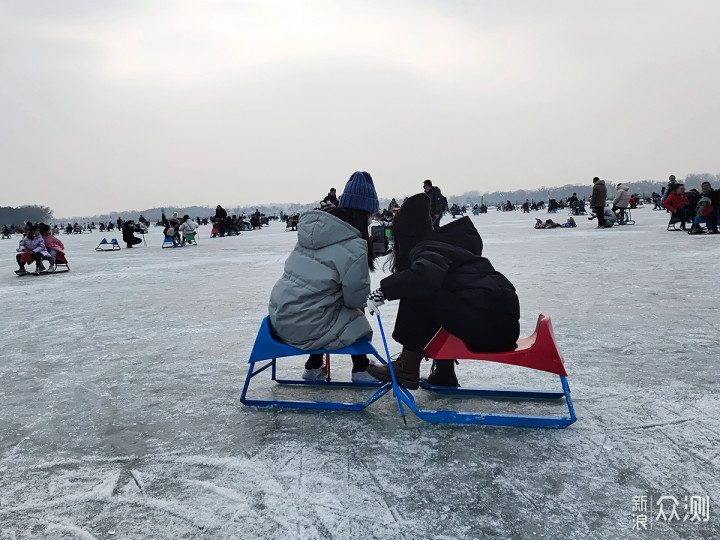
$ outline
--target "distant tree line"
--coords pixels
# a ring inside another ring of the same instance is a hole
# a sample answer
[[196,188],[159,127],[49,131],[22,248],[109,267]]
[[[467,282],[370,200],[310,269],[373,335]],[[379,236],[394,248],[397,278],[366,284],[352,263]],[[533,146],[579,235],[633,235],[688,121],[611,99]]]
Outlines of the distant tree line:
[[53,220],[53,213],[52,209],[46,206],[28,205],[29,206],[9,207],[0,207],[0,224],[23,224],[29,221],[36,223],[42,222],[49,223]]

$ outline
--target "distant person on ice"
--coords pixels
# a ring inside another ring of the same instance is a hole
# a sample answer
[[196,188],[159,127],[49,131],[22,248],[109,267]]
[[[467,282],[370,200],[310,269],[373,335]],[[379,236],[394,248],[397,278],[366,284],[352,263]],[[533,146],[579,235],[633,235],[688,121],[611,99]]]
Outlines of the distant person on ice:
[[43,238],[43,241],[50,256],[49,272],[54,272],[56,267],[56,261],[57,255],[64,255],[64,244],[53,235],[49,225],[41,224],[40,227],[40,233]]
[[217,224],[218,232],[220,237],[224,237],[226,228],[227,211],[219,205],[217,205],[215,215],[212,221]]
[[179,232],[180,220],[177,212],[173,212],[171,219],[166,218],[163,208],[163,212],[161,215],[161,220],[164,226],[164,236],[167,238],[172,238],[174,247],[175,246],[181,243],[180,233]]
[[142,243],[142,238],[138,238],[133,234],[136,232],[142,232],[142,229],[132,220],[128,220],[123,223],[122,230],[123,240],[126,244],[127,248],[132,248],[136,244]]
[[329,206],[333,206],[337,207],[338,203],[338,199],[336,195],[336,189],[331,187],[328,194],[321,202],[321,210]]
[[27,252],[31,253],[36,266],[35,271],[35,275],[46,269],[42,263],[42,257],[50,258],[50,254],[47,250],[40,232],[39,226],[35,226],[31,222],[27,222],[27,235],[20,241],[16,258],[19,268],[16,272],[19,276],[27,274],[25,267],[25,263],[21,260],[23,253]]
[[[369,271],[374,268],[374,257],[368,230],[371,216],[378,211],[379,203],[371,176],[366,172],[355,172],[348,181],[336,207],[305,212],[301,215],[298,226],[298,242],[285,263],[283,276],[272,289],[269,304],[269,315],[271,326],[279,338],[286,343],[304,350],[324,349],[335,350],[351,345],[362,337],[372,338],[372,330],[363,312],[370,289]],[[303,379],[319,379],[325,376],[322,354],[309,356],[302,375]],[[367,372],[369,361],[365,355],[352,355],[352,381],[375,381]]]
[[188,214],[185,214],[182,219],[182,222],[179,227],[179,232],[182,233],[182,245],[185,245],[187,235],[191,235],[195,233],[198,227],[197,223],[192,220]]
[[604,181],[599,179],[598,177],[593,177],[593,185],[591,197],[591,206],[598,219],[598,228],[604,228],[606,224],[604,208],[605,210],[607,195],[607,189]]
[[431,180],[427,179],[423,183],[423,189],[430,199],[430,214],[432,218],[432,225],[434,230],[438,230],[440,227],[440,222],[443,214],[447,208],[447,199],[442,195],[439,187],[433,185]]
[[[482,256],[483,242],[469,217],[463,217],[433,232],[429,198],[422,193],[410,197],[404,202],[393,221],[394,244],[391,262],[392,274],[381,281],[380,287],[368,296],[368,305],[396,299],[400,300],[392,338],[404,346],[400,356],[393,364],[394,374],[398,383],[409,389],[418,389],[420,364],[425,355],[424,347],[441,327],[460,339],[472,350],[482,352],[498,352],[514,350],[519,334],[519,301],[513,285]],[[453,360],[434,360],[434,369],[426,381],[435,386],[458,386]],[[379,381],[392,381],[388,366],[369,366],[368,372]]]

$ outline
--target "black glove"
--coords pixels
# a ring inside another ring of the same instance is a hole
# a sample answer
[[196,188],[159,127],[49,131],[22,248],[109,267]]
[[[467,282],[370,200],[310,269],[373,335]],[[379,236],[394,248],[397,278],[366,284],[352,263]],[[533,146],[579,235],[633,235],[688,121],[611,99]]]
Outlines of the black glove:
[[380,287],[367,296],[367,305],[369,309],[371,315],[379,312],[379,307],[384,304],[385,297]]

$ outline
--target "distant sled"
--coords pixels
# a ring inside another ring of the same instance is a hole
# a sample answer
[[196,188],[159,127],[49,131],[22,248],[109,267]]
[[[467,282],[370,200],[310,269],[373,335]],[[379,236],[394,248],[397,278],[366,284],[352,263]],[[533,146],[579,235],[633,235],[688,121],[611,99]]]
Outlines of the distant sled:
[[109,243],[104,237],[95,249],[97,251],[109,251],[120,250],[121,248],[116,238],[112,238]]

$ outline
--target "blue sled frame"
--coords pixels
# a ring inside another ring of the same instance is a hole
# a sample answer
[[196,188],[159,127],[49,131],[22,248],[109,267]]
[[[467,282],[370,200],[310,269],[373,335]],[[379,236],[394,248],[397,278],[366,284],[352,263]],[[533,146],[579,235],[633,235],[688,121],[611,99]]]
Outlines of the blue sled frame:
[[[575,422],[576,418],[570,395],[570,390],[565,376],[560,376],[563,391],[492,389],[431,386],[422,378],[420,382],[422,388],[446,395],[455,395],[473,397],[486,397],[520,399],[560,399],[565,397],[570,417],[542,416],[471,412],[418,409],[414,398],[409,390],[397,384],[391,365],[392,384],[403,421],[407,423],[403,406],[404,403],[417,417],[428,422],[444,423],[546,428],[564,428]],[[387,357],[390,358],[383,326],[378,313],[377,318]]]
[[544,428],[564,428],[575,422],[576,418],[570,395],[570,390],[565,376],[560,376],[563,391],[539,390],[517,390],[449,387],[433,386],[422,378],[420,382],[421,387],[439,394],[472,397],[503,398],[510,399],[530,399],[553,400],[565,398],[569,413],[568,417],[522,415],[490,413],[417,409],[413,395],[406,389],[397,385],[395,390],[401,401],[416,415],[421,419],[428,422],[466,424]]
[[[276,362],[278,358],[316,354],[363,354],[372,355],[384,365],[386,362],[367,339],[363,338],[352,345],[341,349],[330,351],[325,349],[309,351],[305,351],[278,341],[272,335],[268,317],[265,317],[262,322],[249,359],[249,367],[240,400],[244,405],[260,407],[278,407],[323,410],[360,411],[380,398],[392,388],[392,383],[372,382],[338,382],[327,380],[283,379],[277,377]],[[312,401],[281,399],[252,399],[247,397],[248,390],[252,379],[267,369],[271,370],[271,379],[280,385],[319,386],[329,388],[375,388],[377,389],[365,402]]]

